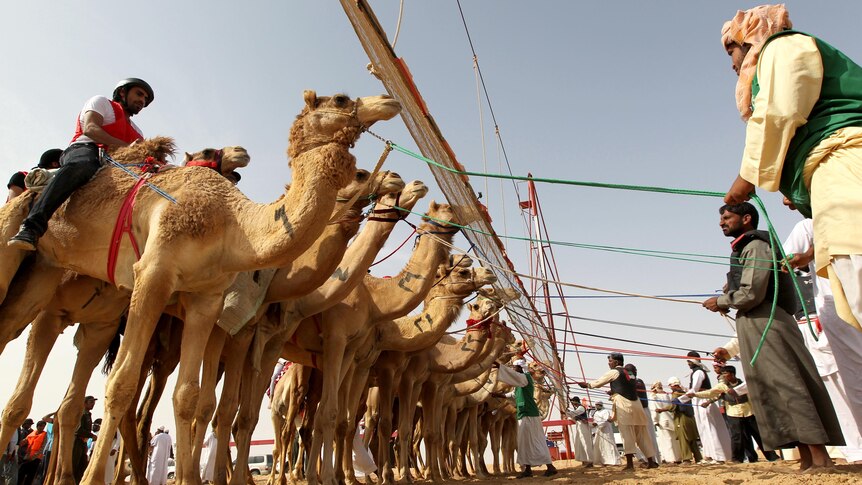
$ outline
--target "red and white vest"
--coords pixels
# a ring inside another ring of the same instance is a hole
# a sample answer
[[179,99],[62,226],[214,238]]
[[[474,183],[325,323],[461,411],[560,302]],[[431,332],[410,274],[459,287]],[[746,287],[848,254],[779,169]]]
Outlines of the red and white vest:
[[[115,115],[115,122],[100,126],[106,133],[127,143],[131,143],[136,140],[143,139],[142,135],[138,132],[134,128],[127,118],[124,110],[121,104],[115,101],[110,101],[112,107]],[[76,124],[75,133],[70,143],[75,143],[75,141],[83,135],[81,123],[81,116],[79,115]],[[105,148],[103,144],[98,144],[100,147]]]

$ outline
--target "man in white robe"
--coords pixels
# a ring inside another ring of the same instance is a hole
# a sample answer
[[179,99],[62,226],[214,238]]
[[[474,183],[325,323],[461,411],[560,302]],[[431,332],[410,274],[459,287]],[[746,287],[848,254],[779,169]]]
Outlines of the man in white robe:
[[[718,407],[711,399],[683,396],[679,398],[682,403],[692,403],[701,443],[706,464],[722,463],[730,460],[732,455],[730,433]],[[687,354],[690,358],[687,362],[691,370],[689,374],[689,389],[697,392],[711,389],[712,385],[709,380],[707,371],[701,362],[699,353],[692,351]]]
[[656,436],[661,458],[665,463],[681,463],[681,458],[680,445],[677,439],[676,431],[672,413],[662,413],[656,412],[656,409],[667,408],[673,404],[669,394],[665,393],[661,381],[657,381],[651,386],[650,401],[650,409],[652,420],[656,427]]
[[588,416],[585,407],[582,405],[578,396],[569,398],[574,409],[567,410],[567,416],[575,422],[574,450],[574,459],[582,463],[584,467],[592,467],[594,454],[593,443]]
[[609,371],[597,379],[589,382],[576,382],[579,387],[595,389],[606,385],[610,385],[611,398],[613,402],[613,416],[619,430],[623,444],[626,457],[626,464],[625,469],[630,470],[634,469],[633,459],[639,448],[647,458],[647,468],[655,468],[659,466],[656,460],[657,451],[647,431],[647,425],[652,425],[646,414],[637,395],[636,379],[629,375],[623,366],[625,357],[620,353],[614,352],[608,355],[608,361]]
[[218,440],[217,439],[214,426],[203,443],[203,448],[206,448],[206,454],[201,469],[201,478],[203,482],[214,482],[214,471],[216,459],[217,445]]
[[159,427],[150,442],[151,448],[147,468],[147,480],[150,485],[166,485],[168,472],[167,468],[171,453],[172,444],[172,440],[168,432],[164,427]]
[[[862,416],[862,333],[846,324],[836,312],[829,280],[815,275],[813,255],[813,224],[811,219],[803,219],[794,227],[783,246],[792,266],[809,272],[812,276],[810,281],[813,292],[814,308],[807,309],[818,336],[816,341],[808,327],[808,320],[803,317],[799,321],[805,343],[810,352],[831,399],[841,426],[846,445],[838,448],[849,463],[862,460],[862,434],[859,426]],[[784,203],[791,208],[795,208],[786,197]]]
[[544,432],[542,426],[542,420],[534,396],[534,380],[542,378],[542,373],[537,369],[533,374],[526,372],[527,366],[523,358],[513,363],[514,370],[504,365],[500,366],[498,372],[498,380],[508,385],[515,386],[515,390],[511,393],[514,398],[517,409],[518,431],[517,462],[524,468],[517,478],[524,478],[532,476],[532,466],[546,465],[544,476],[549,477],[558,473],[552,461]]
[[378,469],[371,454],[365,444],[363,439],[362,430],[363,426],[361,425],[356,428],[353,440],[353,462],[354,472],[366,476],[370,476]]
[[596,429],[594,440],[594,447],[593,463],[596,465],[620,465],[620,456],[615,442],[613,428],[611,422],[612,415],[610,411],[604,408],[604,404],[600,401],[595,403],[596,410],[593,416],[593,425]]

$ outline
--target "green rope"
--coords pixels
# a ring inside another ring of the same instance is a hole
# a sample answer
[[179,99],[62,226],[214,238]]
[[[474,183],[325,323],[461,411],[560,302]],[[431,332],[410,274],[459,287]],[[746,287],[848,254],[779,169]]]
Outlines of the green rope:
[[[542,244],[549,244],[562,246],[611,252],[673,260],[740,267],[745,267],[745,264],[736,264],[725,261],[712,261],[696,259],[694,257],[710,258],[726,260],[728,256],[720,256],[705,254],[652,250],[599,245],[552,240],[546,240],[515,236],[496,234],[496,236],[505,239]],[[395,209],[422,217],[475,233],[490,236],[495,235],[469,226],[460,225],[450,221],[441,220],[397,206],[393,206]],[[770,266],[754,267],[752,269],[768,270],[772,271],[774,259],[742,258],[739,261],[746,261],[770,263]],[[688,256],[692,257],[675,257],[666,255]]]
[[[480,177],[526,181],[587,187],[686,195],[724,198],[725,194],[721,192],[634,185],[603,183],[544,178],[528,177],[500,174],[465,171],[454,169],[389,141],[391,148],[407,155],[454,174]],[[774,321],[774,316],[777,305],[780,262],[788,260],[785,253],[761,199],[753,192],[750,197],[760,208],[763,217],[767,224],[773,258],[777,251],[781,256],[780,260],[775,259],[771,260],[774,284],[773,299],[769,319],[750,362],[753,367],[765,341],[766,337]],[[805,303],[795,273],[791,270],[790,275],[806,316],[808,327],[814,338],[818,339],[811,323]],[[459,227],[490,236],[494,235],[463,226]],[[696,261],[682,258],[666,258]],[[437,221],[444,222],[455,225],[448,221]],[[752,268],[756,269],[768,269],[766,268]],[[629,254],[638,254],[634,252]]]
[[459,170],[445,166],[433,160],[411,151],[394,143],[391,143],[392,147],[396,150],[454,174],[492,178],[539,182],[555,184],[589,187],[618,189],[623,190],[664,193],[711,197],[724,197],[724,193],[720,192],[684,189],[667,188],[663,187],[617,184],[590,182],[568,180],[517,176],[511,175],[464,171]]
[[[762,334],[757,347],[754,352],[749,364],[753,367],[765,342],[766,337],[774,321],[774,317],[777,305],[779,282],[780,263],[776,260],[772,267],[773,275],[773,299],[770,312],[770,316]],[[755,194],[751,194],[751,198],[759,207],[766,222],[770,238],[770,246],[773,256],[777,252],[781,257],[781,261],[786,261],[787,257],[779,240],[776,232],[768,216],[764,205],[759,197]],[[813,328],[806,306],[804,297],[803,297],[794,271],[791,268],[789,271],[794,288],[801,303],[809,329],[816,342],[819,338]]]

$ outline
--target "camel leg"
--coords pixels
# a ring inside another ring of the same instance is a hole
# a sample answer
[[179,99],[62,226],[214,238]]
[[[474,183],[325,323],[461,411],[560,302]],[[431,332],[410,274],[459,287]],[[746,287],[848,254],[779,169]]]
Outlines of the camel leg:
[[416,478],[424,476],[426,465],[425,460],[423,459],[420,447],[423,441],[422,442],[424,420],[421,408],[416,414],[417,416],[413,426],[413,438],[411,454],[416,471]]
[[377,462],[379,475],[382,479],[381,483],[385,485],[391,485],[394,481],[394,475],[392,465],[390,461],[390,441],[393,430],[392,413],[392,409],[394,398],[393,369],[387,366],[382,366],[376,369],[379,392],[379,418],[377,432],[378,439]]
[[228,481],[229,457],[229,449],[231,427],[237,412],[239,401],[239,393],[243,376],[243,366],[254,334],[252,329],[248,324],[240,332],[226,341],[224,353],[225,360],[224,364],[225,370],[223,381],[222,390],[216,412],[216,421],[217,450],[214,477],[214,485],[227,485]]
[[413,433],[413,420],[418,398],[418,392],[412,381],[408,378],[402,378],[399,388],[399,412],[398,435],[399,476],[401,481],[412,482],[412,477],[409,471],[409,460],[410,448],[412,444]]
[[[119,350],[114,369],[108,381],[102,427],[100,432],[107,436],[113,436],[119,425],[136,392],[140,370],[144,355],[141,349],[150,341],[159,318],[171,294],[174,285],[169,272],[161,270],[160,261],[147,261],[146,256],[135,265],[135,287],[132,293],[125,335]],[[82,481],[83,485],[101,485],[104,481],[105,465],[111,450],[111,440],[97,440],[92,458]]]
[[299,480],[305,477],[304,469],[303,465],[308,465],[308,451],[311,447],[312,437],[311,435],[315,420],[316,415],[323,392],[323,385],[322,372],[318,369],[312,369],[308,383],[308,391],[306,396],[305,411],[299,432],[300,438],[300,449],[298,453],[298,457],[291,476],[295,480]]
[[[57,481],[62,485],[74,484],[74,480],[72,450],[76,439],[75,432],[80,423],[80,419],[83,413],[83,405],[87,387],[93,371],[98,364],[116,332],[118,322],[103,322],[79,325],[75,339],[78,344],[78,354],[73,371],[70,385],[58,411],[55,424],[60,430],[60,438],[58,443],[55,439],[54,449],[51,454],[58,453],[58,476]],[[104,482],[104,469],[99,480]],[[105,440],[110,445],[110,440]]]
[[173,405],[177,431],[175,456],[176,460],[176,475],[178,485],[200,485],[199,463],[192,462],[192,422],[197,408],[200,389],[199,377],[206,346],[199,344],[207,341],[221,312],[224,298],[222,293],[198,294],[186,294],[182,295],[181,302],[185,312],[184,325],[181,342],[185,343],[181,348],[180,360],[177,381],[173,396]]
[[228,334],[216,325],[211,332],[204,355],[200,394],[194,420],[193,433],[192,467],[199,467],[203,443],[216,406],[216,387],[218,378],[219,364],[226,339]]
[[[323,391],[318,409],[318,415],[315,420],[311,449],[309,451],[309,461],[307,467],[307,478],[309,485],[316,485],[321,477],[325,485],[330,485],[334,476],[331,458],[334,452],[333,445],[335,430],[335,424],[338,417],[338,392],[343,379],[353,362],[353,351],[347,349],[347,344],[345,336],[334,333],[325,335],[324,342],[324,356],[323,363],[326,368],[322,369],[324,382]],[[326,459],[320,461],[321,449]],[[321,471],[316,470],[319,463],[321,467]],[[325,329],[329,327],[324,325]]]
[[0,443],[8,443],[13,434],[31,411],[34,391],[46,361],[59,335],[66,326],[57,315],[52,312],[42,311],[31,326],[24,362],[14,391],[2,413],[2,423],[0,423]]
[[244,377],[241,389],[241,402],[235,425],[235,439],[237,451],[233,474],[230,481],[230,485],[242,485],[247,481],[248,471],[248,460],[251,437],[259,417],[260,408],[264,395],[270,384],[271,371],[275,365],[283,347],[286,337],[272,336],[266,344],[261,355],[260,368],[271,370],[267,372],[263,372],[255,369],[251,362],[247,359],[244,371]]
[[357,416],[366,396],[369,370],[366,366],[362,368],[355,368],[352,372],[352,377],[347,378],[344,383],[349,385],[348,392],[344,393],[344,404],[343,421],[339,423],[337,431],[336,451],[335,464],[342,464],[336,471],[336,479],[341,483],[358,484],[353,465],[353,439],[358,421]]
[[472,454],[472,459],[475,477],[476,476],[483,479],[488,477],[482,465],[482,457],[480,454],[480,440],[479,436],[480,432],[480,425],[478,413],[478,406],[471,406],[469,413],[469,429],[470,433],[468,437]]
[[[134,406],[129,405],[119,426],[122,439],[122,445],[129,460],[131,469],[130,480],[131,485],[147,485],[146,470],[150,439],[149,432],[150,425],[143,408],[136,410]],[[139,374],[138,381],[132,401],[134,403],[139,403],[144,384],[147,380],[147,376],[153,368],[156,357],[157,348],[162,334],[168,332],[171,326],[172,317],[163,314],[160,318],[156,331],[145,352]]]
[[19,336],[25,327],[34,320],[40,311],[48,305],[58,286],[64,273],[63,269],[49,266],[42,258],[37,256],[26,260],[12,282],[6,298],[0,306],[0,355],[8,343]]
[[437,389],[432,386],[425,386],[422,393],[423,415],[425,423],[424,426],[424,438],[426,446],[427,456],[427,464],[426,478],[434,482],[442,482],[443,480],[440,467],[441,431],[439,416],[440,412],[437,401]]
[[366,401],[365,425],[366,429],[364,440],[365,446],[371,449],[373,437],[376,437],[378,418],[379,420],[379,389],[376,385],[368,389]]

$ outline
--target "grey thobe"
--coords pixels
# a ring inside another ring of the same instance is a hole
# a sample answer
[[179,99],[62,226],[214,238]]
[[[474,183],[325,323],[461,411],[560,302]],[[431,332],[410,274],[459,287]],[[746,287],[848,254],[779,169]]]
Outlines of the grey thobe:
[[755,240],[748,243],[742,251],[740,258],[744,265],[739,289],[726,293],[718,298],[718,306],[723,309],[735,308],[740,355],[751,401],[765,447],[770,450],[796,446],[800,443],[839,446],[844,444],[842,432],[829,396],[793,317],[776,305],[774,319],[754,367],[750,362],[770,317],[772,298],[766,298],[769,284],[773,277],[772,265],[767,261],[773,258],[769,244],[761,240]]

